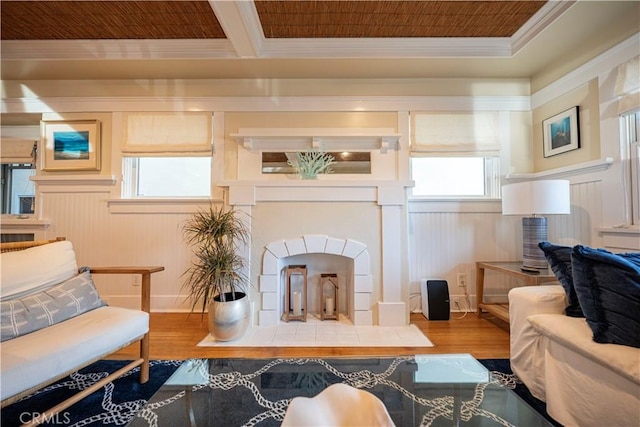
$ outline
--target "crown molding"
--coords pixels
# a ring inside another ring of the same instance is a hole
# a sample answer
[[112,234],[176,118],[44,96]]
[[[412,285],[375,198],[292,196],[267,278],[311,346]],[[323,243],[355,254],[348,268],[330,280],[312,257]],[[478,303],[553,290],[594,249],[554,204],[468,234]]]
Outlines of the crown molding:
[[514,55],[541,33],[550,25],[576,3],[576,0],[562,0],[558,1],[549,1],[528,21],[511,37],[511,42],[512,52]]
[[0,102],[0,113],[42,113],[63,111],[67,112],[160,111],[341,111],[441,111],[445,110],[456,111],[530,111],[529,96],[401,96],[397,97],[391,96],[305,96],[303,97],[200,97],[196,98],[178,97],[92,97],[6,98]]
[[189,39],[187,40],[66,40],[62,41],[54,40],[35,40],[31,41],[5,40],[0,43],[3,61],[18,60],[100,60],[135,59],[210,59],[237,58],[237,55],[231,43],[225,39]]
[[18,60],[107,60],[130,59],[203,59],[274,58],[304,59],[315,58],[455,58],[510,57],[512,49],[510,38],[447,38],[417,39],[413,38],[317,39],[264,39],[258,41],[239,30],[234,30],[232,39],[146,40],[35,40],[31,41],[7,40],[0,43],[3,61]]
[[267,58],[452,58],[469,57],[473,58],[492,57],[511,57],[511,43],[509,38],[341,38],[335,39],[269,39],[265,40],[261,56]]
[[531,95],[531,106],[533,110],[561,96],[599,76],[610,72],[617,66],[638,55],[640,48],[640,33],[637,33],[574,70],[566,74],[562,77]]

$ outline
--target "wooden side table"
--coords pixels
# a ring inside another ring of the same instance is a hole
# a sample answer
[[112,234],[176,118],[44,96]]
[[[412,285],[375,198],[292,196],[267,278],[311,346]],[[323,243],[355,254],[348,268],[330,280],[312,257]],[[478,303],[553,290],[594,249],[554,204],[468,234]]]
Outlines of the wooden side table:
[[509,308],[508,304],[494,303],[487,303],[483,301],[484,293],[484,282],[485,270],[492,270],[519,279],[526,286],[536,286],[545,283],[558,281],[555,275],[549,270],[544,270],[539,273],[532,273],[521,270],[522,262],[476,262],[476,289],[478,305],[477,310],[478,317],[482,315],[483,310],[509,323]]

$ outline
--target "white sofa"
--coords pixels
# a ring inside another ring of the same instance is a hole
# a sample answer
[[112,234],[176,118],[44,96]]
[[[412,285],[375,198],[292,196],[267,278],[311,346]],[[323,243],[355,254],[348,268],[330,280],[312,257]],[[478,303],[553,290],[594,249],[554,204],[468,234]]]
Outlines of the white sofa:
[[567,303],[565,290],[559,285],[514,288],[509,292],[511,364],[512,370],[523,382],[535,397],[546,402],[548,414],[564,426],[597,426],[620,427],[640,425],[640,349],[624,345],[595,343],[591,329],[584,318],[570,317],[563,314]]
[[[43,241],[17,244],[28,248],[15,251],[15,244],[3,244],[1,259],[2,342],[0,346],[0,393],[3,407],[35,391],[136,341],[140,341],[140,357],[118,372],[59,406],[52,414],[60,411],[131,369],[140,365],[140,383],[147,382],[149,374],[149,348],[148,344],[150,289],[150,275],[164,267],[111,267],[95,268],[80,274],[71,242],[60,240],[55,242]],[[142,274],[142,310],[108,306],[101,300],[90,276],[102,273]]]

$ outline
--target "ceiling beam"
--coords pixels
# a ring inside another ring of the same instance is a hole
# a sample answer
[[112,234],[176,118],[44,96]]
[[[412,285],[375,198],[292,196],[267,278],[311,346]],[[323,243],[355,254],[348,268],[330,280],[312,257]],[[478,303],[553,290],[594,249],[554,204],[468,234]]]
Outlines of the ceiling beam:
[[253,1],[240,1],[208,0],[220,24],[228,39],[236,51],[239,57],[244,58],[253,58],[261,56],[261,49],[265,39],[261,24]]

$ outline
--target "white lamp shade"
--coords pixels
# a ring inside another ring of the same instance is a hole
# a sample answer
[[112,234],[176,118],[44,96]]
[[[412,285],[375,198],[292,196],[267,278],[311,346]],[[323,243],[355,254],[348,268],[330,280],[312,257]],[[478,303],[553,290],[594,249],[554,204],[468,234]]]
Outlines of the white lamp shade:
[[570,186],[568,180],[540,180],[509,184],[502,187],[502,213],[505,215],[535,215],[558,214],[570,214]]

